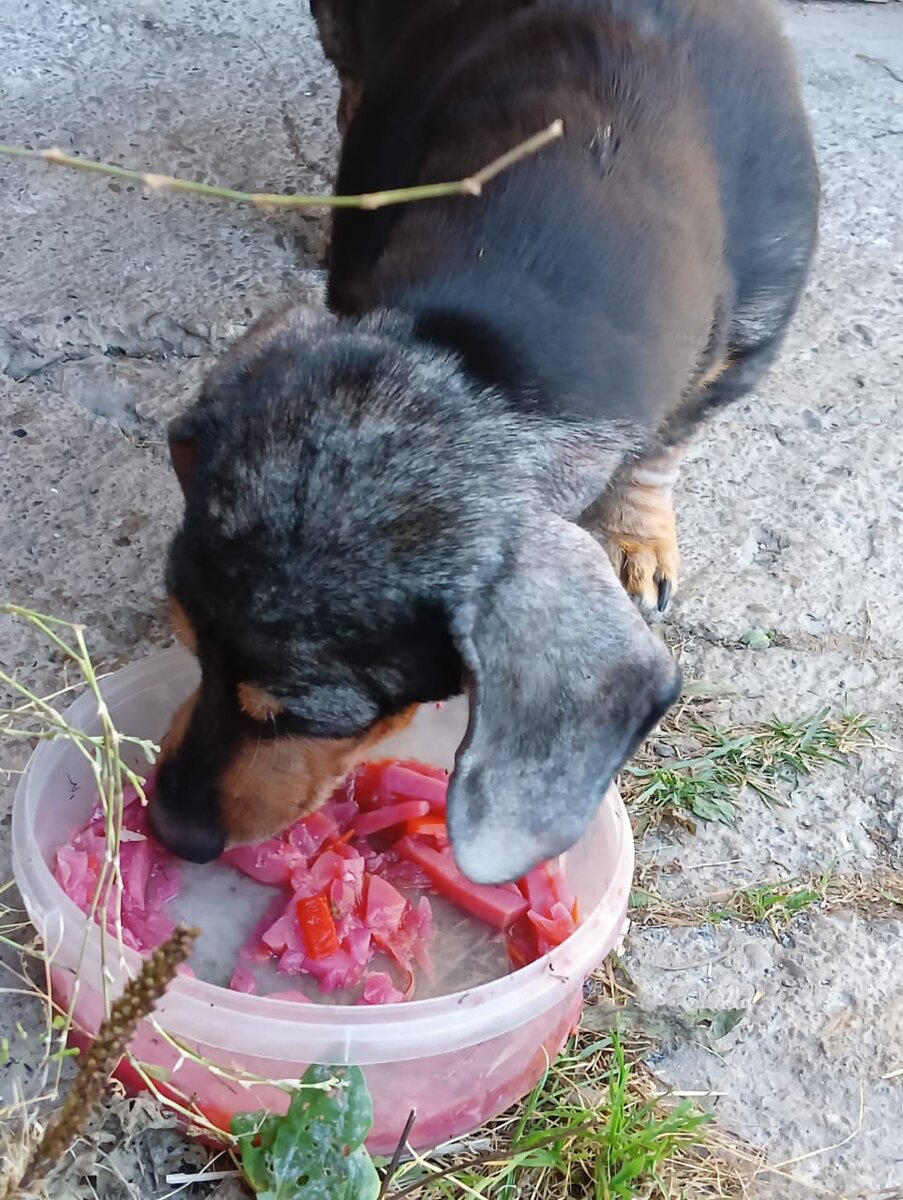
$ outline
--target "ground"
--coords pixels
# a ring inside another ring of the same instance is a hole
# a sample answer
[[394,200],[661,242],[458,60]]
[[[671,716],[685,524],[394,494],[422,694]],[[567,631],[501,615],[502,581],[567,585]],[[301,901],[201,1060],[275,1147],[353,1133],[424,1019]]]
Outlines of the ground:
[[[834,869],[846,874],[903,868],[903,798],[898,753],[903,743],[903,590],[900,586],[903,314],[903,5],[786,3],[783,14],[799,54],[825,184],[821,245],[811,285],[783,357],[758,395],[726,412],[701,438],[679,488],[685,578],[666,633],[679,646],[687,678],[730,689],[719,710],[732,722],[811,713],[825,705],[867,711],[887,726],[883,747],[798,783],[781,809],[747,800],[737,829],[702,825],[695,836],[665,831],[643,841],[639,863],[660,892],[685,901],[725,888]],[[165,421],[190,401],[215,354],[256,315],[289,298],[319,303],[326,226],[320,215],[290,216],[144,192],[141,188],[18,162],[1,162],[0,329],[0,531],[5,591],[15,601],[86,623],[98,658],[124,662],[168,642],[160,585],[163,548],[179,516],[179,499],[161,442]],[[761,926],[634,927],[626,961],[642,1003],[749,1010],[715,1053],[691,1044],[658,1056],[659,1075],[680,1090],[707,1092],[720,1121],[767,1151],[775,1170],[755,1183],[758,1196],[902,1194],[900,1114],[903,1109],[903,920],[843,907],[802,916],[777,937]],[[0,138],[258,190],[328,191],[336,154],[335,89],[301,0],[105,0],[0,0]],[[48,692],[58,680],[59,663],[19,627],[6,622],[0,635],[0,665]],[[0,877],[8,877],[10,785],[0,817]],[[11,998],[0,1023],[8,1033],[19,1015]]]

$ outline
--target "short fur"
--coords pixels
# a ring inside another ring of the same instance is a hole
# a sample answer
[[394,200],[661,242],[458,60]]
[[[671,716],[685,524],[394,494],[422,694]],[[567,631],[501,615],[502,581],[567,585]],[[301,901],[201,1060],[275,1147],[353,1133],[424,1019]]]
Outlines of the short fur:
[[[669,487],[649,497],[663,453],[685,441],[707,411],[749,391],[774,357],[803,288],[815,240],[819,186],[790,54],[767,0],[311,0],[325,47],[342,78],[345,138],[336,189],[350,194],[462,178],[560,117],[566,136],[493,181],[479,199],[459,197],[368,212],[335,212],[327,317],[291,310],[260,323],[210,375],[199,402],[170,432],[173,461],[186,493],[185,520],[170,553],[169,588],[202,662],[201,693],[161,772],[157,827],[176,852],[208,858],[228,839],[271,832],[323,797],[339,771],[412,706],[470,689],[471,721],[449,793],[450,830],[461,867],[478,881],[511,878],[579,837],[611,777],[679,693],[679,673],[659,640],[645,626],[598,542],[603,539],[629,591],[665,604],[677,570]],[[289,741],[297,774],[318,774],[299,803],[268,804],[265,778],[244,792],[235,766],[254,744]],[[660,553],[644,548],[643,508],[665,532]],[[252,828],[236,815],[248,806],[259,816]],[[324,767],[321,742],[341,747]]]

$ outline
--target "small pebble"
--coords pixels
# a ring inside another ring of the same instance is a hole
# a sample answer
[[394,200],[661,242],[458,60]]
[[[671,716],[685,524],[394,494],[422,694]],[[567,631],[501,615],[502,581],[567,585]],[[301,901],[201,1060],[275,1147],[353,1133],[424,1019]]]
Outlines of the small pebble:
[[781,962],[781,966],[788,976],[796,981],[803,982],[807,977],[807,972],[801,965],[794,960],[785,957]]

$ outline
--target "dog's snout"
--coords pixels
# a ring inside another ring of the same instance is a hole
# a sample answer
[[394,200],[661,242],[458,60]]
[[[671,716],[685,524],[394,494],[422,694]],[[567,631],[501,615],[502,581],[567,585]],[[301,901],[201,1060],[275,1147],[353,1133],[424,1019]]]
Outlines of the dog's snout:
[[218,817],[214,796],[201,796],[190,782],[181,778],[175,763],[163,763],[159,772],[154,796],[147,811],[151,833],[171,853],[184,860],[196,863],[208,863],[221,855],[226,847],[226,836]]

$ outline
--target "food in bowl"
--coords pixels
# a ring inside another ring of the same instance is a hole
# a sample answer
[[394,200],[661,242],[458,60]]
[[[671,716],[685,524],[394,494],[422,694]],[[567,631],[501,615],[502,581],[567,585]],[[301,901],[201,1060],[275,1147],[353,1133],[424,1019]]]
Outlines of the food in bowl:
[[[430,896],[435,931],[432,976],[419,975],[416,996],[406,1004],[363,1004],[299,1003],[264,992],[304,987],[304,977],[266,976],[270,966],[255,964],[261,991],[246,994],[227,987],[241,947],[265,911],[273,892],[227,864],[180,865],[179,894],[168,905],[170,915],[204,927],[193,961],[197,973],[174,980],[153,1018],[142,1021],[117,1076],[129,1091],[149,1088],[218,1128],[227,1129],[232,1114],[258,1110],[285,1112],[289,1082],[300,1080],[311,1063],[354,1064],[362,1068],[373,1101],[374,1124],[366,1145],[375,1154],[392,1154],[412,1108],[419,1114],[409,1140],[418,1151],[467,1134],[529,1092],[560,1048],[580,1013],[583,981],[622,937],[634,861],[630,824],[618,792],[611,788],[585,836],[557,864],[579,904],[581,920],[573,934],[543,957],[511,972],[503,935],[437,896]],[[62,1010],[71,1009],[79,1036],[93,1036],[105,1012],[107,994],[118,991],[140,966],[140,953],[126,945],[121,954],[102,949],[100,929],[66,894],[52,874],[58,849],[90,821],[97,797],[93,764],[68,740],[40,742],[17,788],[13,812],[12,840],[14,875],[30,916],[47,949],[54,998]],[[199,684],[198,663],[182,649],[172,649],[123,668],[101,681],[102,698],[122,735],[160,741],[177,709]],[[450,770],[468,723],[467,701],[462,696],[438,708],[423,705],[409,726],[380,745],[375,754]],[[65,722],[94,735],[102,729],[95,696],[86,693],[64,711]],[[128,767],[141,772],[143,752],[122,744]]]
[[[316,985],[269,992],[275,997],[303,1002],[324,999],[370,1004],[400,1003],[414,999],[419,976],[431,976],[431,949],[441,955],[443,946],[434,926],[431,898],[438,897],[459,909],[458,930],[466,918],[495,932],[506,953],[495,958],[499,971],[524,967],[567,939],[577,927],[577,902],[556,864],[543,864],[513,885],[485,886],[470,883],[455,866],[445,821],[448,773],[421,763],[387,760],[361,766],[346,779],[321,810],[296,822],[280,836],[228,851],[221,861],[273,894],[239,951],[228,986],[249,995],[261,991],[257,968],[268,963],[279,976]],[[180,897],[182,867],[149,832],[146,809],[132,788],[126,796],[117,839],[121,889],[109,889],[98,904],[108,845],[108,817],[98,806],[87,824],[55,852],[54,874],[61,887],[84,913],[93,915],[133,949],[145,954],[161,943],[176,927],[168,907]],[[152,779],[145,790],[152,799]]]

